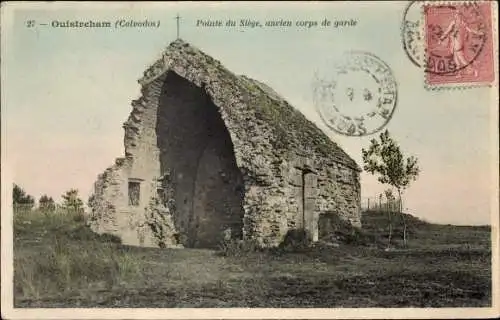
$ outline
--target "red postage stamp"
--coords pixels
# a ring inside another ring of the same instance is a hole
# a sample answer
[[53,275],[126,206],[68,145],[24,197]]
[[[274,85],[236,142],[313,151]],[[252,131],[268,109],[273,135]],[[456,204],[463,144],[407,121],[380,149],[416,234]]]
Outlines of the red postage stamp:
[[494,62],[491,2],[453,2],[449,4],[429,4],[424,6],[426,59],[426,81],[429,86],[452,85],[465,85],[490,84],[495,80]]

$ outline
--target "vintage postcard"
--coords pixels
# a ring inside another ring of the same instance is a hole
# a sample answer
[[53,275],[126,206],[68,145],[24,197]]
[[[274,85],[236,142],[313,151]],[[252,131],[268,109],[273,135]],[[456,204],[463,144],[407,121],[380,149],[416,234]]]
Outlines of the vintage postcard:
[[1,63],[2,317],[6,319],[295,319],[482,318],[499,316],[498,85],[498,4],[492,1],[342,1],[334,2],[115,2],[49,2],[3,3],[1,9]]

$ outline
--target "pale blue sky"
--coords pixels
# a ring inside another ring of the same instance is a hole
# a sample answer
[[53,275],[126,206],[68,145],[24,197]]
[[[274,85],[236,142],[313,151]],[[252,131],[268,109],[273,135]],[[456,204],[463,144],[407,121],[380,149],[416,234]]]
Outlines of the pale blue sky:
[[[406,202],[409,212],[431,221],[462,224],[482,224],[490,222],[490,201],[493,191],[490,177],[498,175],[496,160],[498,149],[491,144],[497,132],[491,121],[497,117],[497,110],[491,106],[494,90],[485,87],[459,90],[427,91],[423,84],[423,73],[410,62],[401,47],[400,28],[405,2],[361,3],[294,4],[205,4],[197,3],[173,4],[149,4],[129,3],[94,9],[89,4],[54,10],[54,5],[45,4],[36,9],[16,11],[10,25],[2,24],[2,37],[6,44],[2,57],[2,149],[8,162],[12,167],[14,180],[38,198],[43,192],[57,198],[68,188],[77,187],[86,201],[96,176],[123,154],[123,124],[131,109],[130,102],[140,95],[138,80],[145,69],[175,37],[175,14],[181,14],[181,37],[221,62],[235,74],[243,74],[267,83],[314,122],[361,164],[361,148],[366,147],[372,137],[343,137],[330,131],[323,125],[312,103],[312,82],[314,71],[326,67],[332,59],[347,50],[362,50],[375,54],[390,66],[399,85],[399,100],[393,117],[387,127],[405,151],[418,157],[422,171],[420,178],[407,191]],[[338,20],[357,19],[356,27],[330,28],[280,28],[276,29],[202,28],[195,26],[197,19],[241,19]],[[92,29],[69,29],[41,26],[31,29],[25,27],[26,20],[49,23],[53,20],[75,20],[111,20],[124,19],[160,21],[160,28]],[[375,197],[384,189],[370,175],[362,174],[362,197]]]

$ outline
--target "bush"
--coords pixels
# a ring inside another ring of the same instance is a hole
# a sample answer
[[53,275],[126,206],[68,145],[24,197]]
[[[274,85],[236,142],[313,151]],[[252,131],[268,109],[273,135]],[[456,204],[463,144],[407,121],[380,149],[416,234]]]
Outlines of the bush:
[[229,257],[239,257],[244,256],[250,253],[257,252],[261,250],[259,245],[254,241],[248,241],[233,239],[229,240],[225,240],[219,245],[219,249],[218,254],[222,256]]
[[292,229],[288,231],[279,247],[281,249],[288,251],[301,251],[306,249],[311,246],[311,237],[310,233],[306,230],[301,228],[302,229]]
[[76,227],[65,230],[60,233],[72,240],[85,241],[97,241],[107,243],[112,243],[121,244],[121,238],[115,235],[107,233],[99,234],[92,231],[88,226],[84,225],[77,225]]
[[103,233],[103,234],[98,235],[98,240],[102,242],[107,242],[111,243],[120,244],[122,243],[122,241],[120,237],[112,234],[107,233]]
[[385,245],[383,241],[377,236],[371,233],[367,232],[361,229],[354,227],[349,230],[339,230],[326,237],[322,239],[325,242],[329,242],[345,244],[349,245],[362,246],[375,246],[380,247]]
[[374,239],[372,239],[360,230],[358,229],[352,229],[352,233],[347,233],[343,235],[342,240],[345,244],[358,245],[362,245],[364,246],[372,244]]

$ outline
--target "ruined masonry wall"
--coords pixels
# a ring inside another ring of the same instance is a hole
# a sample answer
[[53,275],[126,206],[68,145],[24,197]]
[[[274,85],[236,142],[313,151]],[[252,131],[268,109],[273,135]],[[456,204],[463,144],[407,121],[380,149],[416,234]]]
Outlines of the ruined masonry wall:
[[[349,166],[294,140],[284,148],[277,148],[270,142],[276,140],[275,129],[271,123],[265,121],[257,114],[255,105],[262,102],[263,93],[247,91],[248,80],[234,75],[228,71],[217,61],[180,41],[171,45],[154,65],[146,71],[144,76],[139,82],[143,88],[143,97],[133,103],[134,108],[125,126],[125,161],[119,168],[111,169],[109,176],[101,177],[96,186],[101,203],[115,203],[115,209],[106,211],[100,220],[101,228],[112,230],[124,234],[137,234],[130,226],[141,222],[139,207],[131,211],[127,204],[127,178],[141,178],[148,182],[159,176],[159,154],[155,132],[156,116],[162,86],[168,72],[173,72],[205,91],[217,108],[232,140],[237,167],[241,171],[244,183],[244,221],[243,235],[245,239],[252,239],[264,246],[278,245],[288,231],[301,224],[302,196],[302,169],[310,170],[315,174],[314,181],[317,187],[310,191],[315,196],[313,201],[314,215],[307,217],[306,226],[316,233],[314,226],[322,213],[332,211],[360,227],[360,196],[359,169]],[[156,191],[152,184],[144,183],[142,204]],[[270,105],[287,103],[282,100],[269,101]],[[144,241],[153,244],[153,239]]]
[[[107,169],[108,174],[104,176],[99,176],[94,193],[98,204],[94,212],[96,222],[91,226],[98,232],[107,232],[120,236],[124,244],[148,246],[158,246],[157,240],[148,225],[145,213],[152,197],[156,197],[156,186],[155,179],[160,177],[159,154],[155,129],[156,125],[156,107],[158,103],[157,97],[161,90],[162,82],[154,82],[142,89],[142,95],[139,99],[132,101],[132,111],[128,119],[123,126],[125,133],[124,138],[125,158],[118,159],[118,164]],[[128,183],[130,178],[141,180],[139,206],[135,207],[128,204]],[[114,210],[102,210],[108,203],[112,206]]]
[[[334,212],[357,227],[361,227],[361,223],[359,213],[361,209],[360,204],[360,184],[358,172],[341,164],[313,158],[302,162],[303,156],[291,154],[285,161],[280,158],[273,159],[278,165],[278,170],[269,170],[268,176],[261,176],[261,179],[271,182],[268,186],[262,186],[250,185],[246,192],[245,203],[245,232],[247,238],[254,239],[264,246],[274,246],[279,245],[288,230],[302,227],[301,215],[302,205],[302,171],[296,167],[311,169],[314,173],[317,188],[311,190],[314,197],[314,203],[313,214],[308,217],[304,227],[310,231],[314,240],[318,239],[318,231],[317,227],[320,215],[329,212]],[[270,168],[268,163],[265,167]]]

